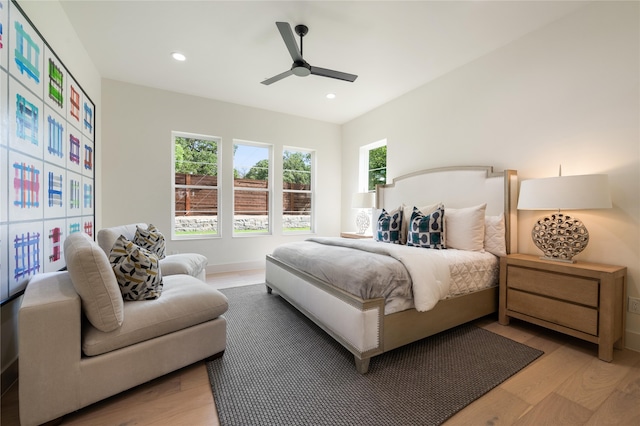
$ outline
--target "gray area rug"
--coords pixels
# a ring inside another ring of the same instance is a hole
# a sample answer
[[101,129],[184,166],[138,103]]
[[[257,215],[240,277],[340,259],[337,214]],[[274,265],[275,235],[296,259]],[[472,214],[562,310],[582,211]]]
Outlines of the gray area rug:
[[206,363],[221,426],[294,425],[439,425],[457,412],[538,358],[542,352],[472,325],[464,325],[381,355],[372,358],[369,371],[365,376],[355,370],[353,355],[274,292],[268,295],[264,284],[221,290],[229,299],[227,345],[224,357]]

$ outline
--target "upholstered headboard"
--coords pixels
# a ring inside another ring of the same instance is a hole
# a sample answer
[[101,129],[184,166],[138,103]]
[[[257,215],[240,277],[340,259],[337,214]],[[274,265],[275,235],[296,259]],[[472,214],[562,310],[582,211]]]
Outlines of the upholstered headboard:
[[419,206],[442,202],[446,208],[462,208],[487,203],[486,215],[498,215],[504,212],[506,231],[506,245],[508,253],[517,252],[517,170],[507,170],[500,172],[494,172],[491,166],[462,166],[431,169],[411,173],[395,178],[391,183],[384,185],[379,185],[376,190],[376,204],[378,208],[393,209],[402,204]]

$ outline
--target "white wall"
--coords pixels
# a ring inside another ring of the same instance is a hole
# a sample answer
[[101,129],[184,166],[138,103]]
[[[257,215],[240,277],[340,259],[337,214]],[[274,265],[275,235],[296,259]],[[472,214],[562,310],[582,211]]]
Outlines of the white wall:
[[[100,158],[101,139],[100,135],[101,123],[101,77],[89,57],[81,42],[73,31],[66,15],[58,2],[20,1],[19,4],[49,45],[68,69],[85,92],[95,104],[96,110],[96,137],[95,152],[96,158]],[[17,357],[17,312],[22,299],[21,297],[2,307],[1,351],[0,362],[3,374],[3,379],[10,380],[14,372],[10,371],[4,374],[9,367],[14,368],[14,362]],[[96,166],[96,220],[99,224],[100,213],[100,162]],[[6,8],[8,2],[4,2]]]
[[[318,150],[318,234],[335,236],[341,230],[352,230],[356,212],[349,208],[351,194],[357,191],[358,146],[387,138],[390,177],[434,166],[476,164],[517,169],[521,179],[556,175],[559,162],[566,174],[609,173],[615,207],[611,210],[579,213],[591,233],[591,243],[578,259],[626,265],[629,269],[629,295],[640,298],[640,176],[638,3],[596,3],[446,75],[341,127],[306,119],[101,79],[58,2],[20,1],[21,6],[96,105],[96,228],[146,220],[168,230],[170,222],[170,130],[178,130],[222,136],[224,152],[230,153],[232,138],[274,143],[277,153],[284,144]],[[222,239],[187,242],[169,242],[169,250],[203,252],[214,267],[227,268],[260,262],[276,244],[300,238],[277,235],[268,237],[232,238],[228,231]],[[16,357],[14,305],[2,308],[2,372]],[[537,253],[528,236],[537,214],[533,212],[520,212],[520,252]],[[640,349],[640,317],[629,313],[627,327],[628,346]],[[230,178],[227,179],[223,204],[230,219]],[[222,166],[230,173],[232,159],[227,155]]]
[[[278,225],[278,216],[274,216],[273,236],[232,237],[233,140],[237,139],[274,144],[274,183],[281,182],[282,146],[306,148],[316,150],[317,173],[316,214],[317,234],[338,236],[340,229],[340,215],[334,213],[340,202],[340,127],[336,125],[238,105],[104,79],[103,84],[103,115],[109,119],[104,122],[103,137],[104,143],[101,160],[104,172],[101,192],[103,203],[103,223],[104,227],[137,222],[153,223],[169,238],[171,221],[171,130],[222,137],[221,149],[222,161],[220,178],[222,183],[220,238],[184,241],[167,241],[167,251],[199,252],[209,259],[208,272],[264,266],[265,257],[277,244],[301,239],[309,235],[283,236]],[[275,196],[273,206],[282,206],[282,196]]]
[[[564,175],[603,173],[609,174],[614,209],[578,212],[590,233],[590,244],[577,260],[623,265],[628,267],[628,294],[640,298],[640,183],[639,8],[637,2],[597,2],[495,51],[344,125],[342,136],[343,175],[342,202],[347,205],[350,194],[356,191],[359,146],[386,138],[388,142],[388,178],[427,168],[454,165],[492,165],[497,170],[516,169],[521,179],[555,176],[561,163]],[[519,252],[539,254],[529,237],[534,221],[543,213],[523,211],[519,213]],[[627,346],[640,350],[640,315],[627,314]],[[342,208],[342,225],[353,223],[355,212]]]

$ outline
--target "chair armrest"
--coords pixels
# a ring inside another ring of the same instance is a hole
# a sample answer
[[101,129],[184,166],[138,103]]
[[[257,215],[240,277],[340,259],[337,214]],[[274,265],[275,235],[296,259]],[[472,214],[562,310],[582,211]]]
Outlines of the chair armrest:
[[39,424],[58,417],[79,408],[78,383],[80,376],[81,340],[81,328],[82,318],[80,297],[75,291],[68,272],[41,273],[33,277],[27,286],[19,312],[19,388],[20,416],[22,424]]

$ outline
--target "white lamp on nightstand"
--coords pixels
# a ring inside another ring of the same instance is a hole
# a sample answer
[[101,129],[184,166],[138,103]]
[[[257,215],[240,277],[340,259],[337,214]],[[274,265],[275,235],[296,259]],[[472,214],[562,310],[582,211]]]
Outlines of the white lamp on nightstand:
[[574,216],[561,213],[560,210],[574,210],[612,208],[612,205],[607,175],[592,175],[562,176],[547,178],[526,180],[521,182],[518,206],[518,210],[557,210],[557,213],[542,217],[535,224],[532,231],[532,239],[535,244],[544,254],[544,259],[576,263],[572,258],[584,250],[589,242],[589,234],[582,222]]
[[352,199],[352,208],[356,208],[361,209],[356,218],[357,234],[364,234],[368,228],[370,224],[370,209],[375,207],[375,193],[371,192],[365,192],[361,193],[357,193],[353,194]]

